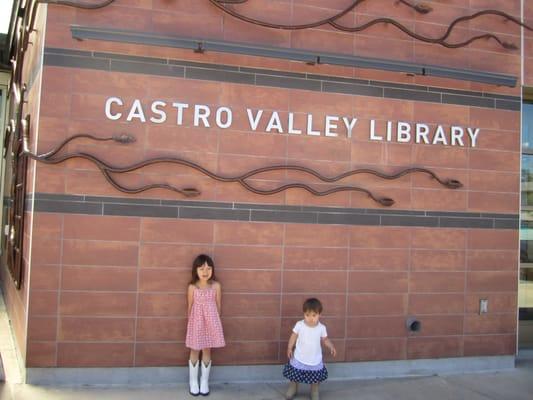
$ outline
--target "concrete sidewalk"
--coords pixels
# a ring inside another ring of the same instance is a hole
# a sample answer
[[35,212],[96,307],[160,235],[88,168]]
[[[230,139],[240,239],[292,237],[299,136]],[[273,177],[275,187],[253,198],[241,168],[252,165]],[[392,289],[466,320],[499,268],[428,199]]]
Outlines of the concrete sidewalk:
[[[349,399],[366,400],[461,400],[533,400],[533,360],[518,361],[515,369],[496,372],[487,372],[456,375],[407,378],[340,381],[329,381],[321,386],[321,400],[345,400]],[[187,384],[142,386],[80,386],[76,387],[56,386],[36,386],[10,382],[0,385],[0,400],[68,400],[72,399],[81,400],[98,399],[121,400],[125,399],[130,400],[153,399],[158,400],[195,399],[188,392]],[[209,399],[216,400],[229,400],[242,399],[259,400],[282,399],[287,384],[281,383],[241,384],[212,384]],[[307,399],[309,394],[309,386],[303,385],[301,392],[295,399]],[[205,397],[195,397],[200,400]]]

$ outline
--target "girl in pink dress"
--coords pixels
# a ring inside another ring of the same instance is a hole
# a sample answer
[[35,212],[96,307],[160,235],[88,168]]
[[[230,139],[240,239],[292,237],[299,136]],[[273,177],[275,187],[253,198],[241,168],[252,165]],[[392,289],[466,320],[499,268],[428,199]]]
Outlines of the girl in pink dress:
[[[188,321],[186,339],[186,347],[190,348],[189,373],[190,394],[194,396],[199,394],[206,396],[210,393],[208,384],[211,365],[211,348],[225,347],[225,342],[220,318],[221,298],[221,284],[215,280],[214,262],[210,257],[202,254],[196,257],[193,263],[192,272],[192,280],[188,287]],[[200,385],[198,381],[199,364],[201,364],[201,372]],[[198,363],[200,352],[202,353],[201,362]]]

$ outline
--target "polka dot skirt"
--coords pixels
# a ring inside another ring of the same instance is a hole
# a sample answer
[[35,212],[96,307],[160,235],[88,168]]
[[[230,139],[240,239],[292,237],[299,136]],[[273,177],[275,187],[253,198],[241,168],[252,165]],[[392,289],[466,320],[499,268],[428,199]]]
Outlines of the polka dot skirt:
[[328,377],[328,371],[324,365],[322,369],[316,370],[304,370],[293,367],[289,362],[284,367],[283,372],[283,376],[287,379],[291,381],[301,383],[312,384],[319,383],[325,381]]

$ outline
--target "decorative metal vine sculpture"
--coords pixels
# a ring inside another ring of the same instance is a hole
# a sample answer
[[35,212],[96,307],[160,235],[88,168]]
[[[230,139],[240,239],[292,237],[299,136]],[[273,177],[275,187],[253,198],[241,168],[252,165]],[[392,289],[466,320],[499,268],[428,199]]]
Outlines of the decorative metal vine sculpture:
[[126,134],[102,138],[87,134],[78,134],[68,138],[52,150],[43,154],[33,154],[28,148],[29,137],[24,137],[24,149],[23,154],[28,157],[47,164],[58,164],[74,158],[85,159],[94,163],[102,173],[108,182],[118,190],[125,193],[134,194],[157,188],[167,189],[181,194],[187,197],[199,196],[201,192],[195,188],[179,188],[166,183],[158,183],[134,187],[128,187],[119,183],[113,178],[112,174],[131,172],[150,165],[165,163],[187,166],[215,180],[222,182],[236,182],[251,192],[261,195],[270,195],[294,188],[303,189],[316,196],[324,196],[343,191],[355,191],[365,193],[374,201],[384,206],[390,206],[394,204],[394,200],[387,197],[377,197],[369,190],[355,186],[339,186],[323,191],[317,190],[307,184],[299,183],[290,183],[271,189],[261,189],[246,181],[258,174],[275,171],[297,171],[306,173],[315,177],[324,182],[332,183],[356,174],[371,174],[382,179],[393,180],[416,172],[428,174],[443,186],[454,189],[462,187],[461,182],[452,179],[444,180],[428,169],[422,168],[407,168],[395,174],[389,175],[370,169],[357,169],[346,172],[333,177],[327,177],[309,168],[296,165],[276,165],[255,169],[238,176],[225,176],[216,174],[201,166],[196,163],[176,157],[155,157],[123,167],[114,166],[91,154],[82,152],[69,153],[62,155],[57,155],[70,141],[80,138],[85,138],[97,141],[113,141],[124,144],[128,144],[135,141],[134,137]]
[[[245,22],[270,28],[292,30],[298,30],[318,27],[324,25],[329,25],[340,31],[349,32],[360,32],[378,24],[390,24],[414,39],[428,43],[437,44],[449,48],[460,48],[482,39],[495,41],[504,48],[513,50],[518,48],[515,44],[502,40],[495,34],[487,33],[474,36],[460,42],[452,43],[447,41],[453,30],[458,24],[489,15],[501,17],[505,20],[533,31],[533,28],[511,15],[501,11],[492,9],[483,10],[470,15],[459,17],[452,21],[444,34],[439,37],[433,37],[417,34],[393,18],[383,17],[374,19],[366,23],[355,26],[347,26],[339,22],[340,18],[352,11],[360,4],[368,0],[353,0],[351,4],[332,16],[308,23],[296,25],[278,24],[249,17],[239,12],[234,6],[247,3],[253,0],[207,0],[225,13]],[[86,9],[97,9],[106,7],[116,0],[104,0],[99,3],[81,1],[59,0],[37,0],[43,4],[54,4]],[[417,2],[414,3],[406,0],[396,0],[396,2],[411,8],[421,14],[426,14],[432,11],[432,7],[426,4]]]
[[[366,0],[353,0],[349,6],[330,17],[309,23],[297,25],[279,24],[272,23],[262,20],[254,19],[243,14],[228,5],[242,4],[253,0],[208,0],[214,5],[224,12],[240,20],[257,25],[276,29],[297,30],[312,28],[324,25],[329,25],[340,31],[349,32],[361,32],[377,24],[388,24],[392,25],[406,34],[415,39],[428,43],[438,44],[448,48],[457,48],[466,46],[475,41],[483,39],[490,39],[494,40],[501,46],[507,49],[517,49],[516,45],[502,40],[496,35],[488,33],[475,36],[461,42],[455,43],[449,43],[447,40],[451,34],[455,26],[462,22],[469,21],[487,15],[500,16],[506,20],[532,31],[533,28],[527,25],[518,19],[504,12],[497,10],[483,10],[467,16],[460,17],[452,21],[443,35],[439,37],[430,37],[418,34],[409,29],[404,25],[391,18],[376,18],[364,24],[356,26],[347,26],[337,21]],[[426,14],[432,11],[431,7],[422,3],[413,4],[404,0],[397,1],[413,9],[420,14]]]

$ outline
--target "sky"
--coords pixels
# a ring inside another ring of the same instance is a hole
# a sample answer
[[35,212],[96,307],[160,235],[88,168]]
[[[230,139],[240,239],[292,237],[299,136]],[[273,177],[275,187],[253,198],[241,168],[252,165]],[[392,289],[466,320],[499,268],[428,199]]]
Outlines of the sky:
[[7,32],[9,28],[10,17],[12,8],[12,4],[13,0],[0,0],[0,33],[7,33]]

